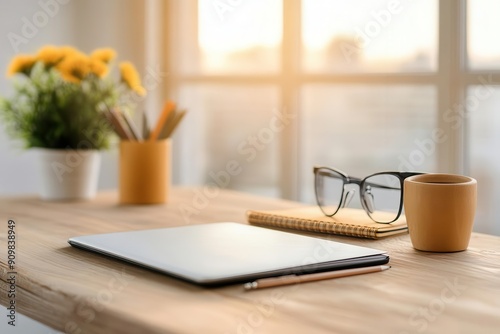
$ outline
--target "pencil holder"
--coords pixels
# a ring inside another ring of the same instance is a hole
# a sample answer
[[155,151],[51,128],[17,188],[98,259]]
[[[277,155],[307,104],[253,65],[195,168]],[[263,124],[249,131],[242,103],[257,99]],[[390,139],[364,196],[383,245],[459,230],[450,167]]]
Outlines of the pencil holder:
[[171,146],[171,139],[155,141],[120,141],[119,186],[119,200],[121,204],[157,204],[167,202],[170,184],[171,164],[170,166]]

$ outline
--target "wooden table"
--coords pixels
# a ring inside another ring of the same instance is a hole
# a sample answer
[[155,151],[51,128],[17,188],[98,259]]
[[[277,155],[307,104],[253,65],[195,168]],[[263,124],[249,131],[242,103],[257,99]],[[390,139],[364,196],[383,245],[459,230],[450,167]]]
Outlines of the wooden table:
[[8,219],[15,221],[16,243],[15,283],[17,311],[61,331],[71,333],[160,333],[179,332],[204,333],[500,333],[500,237],[474,233],[468,251],[448,254],[428,253],[413,250],[408,234],[377,241],[335,236],[333,240],[387,250],[390,254],[392,269],[380,273],[245,292],[240,285],[208,289],[92,253],[69,247],[67,238],[79,235],[223,221],[245,222],[245,209],[273,209],[295,207],[298,203],[267,199],[230,191],[184,188],[173,189],[168,205],[144,206],[118,206],[116,193],[103,193],[91,202],[67,203],[43,202],[34,197],[1,198],[0,256],[1,274],[0,304],[9,305],[8,290],[7,242]]

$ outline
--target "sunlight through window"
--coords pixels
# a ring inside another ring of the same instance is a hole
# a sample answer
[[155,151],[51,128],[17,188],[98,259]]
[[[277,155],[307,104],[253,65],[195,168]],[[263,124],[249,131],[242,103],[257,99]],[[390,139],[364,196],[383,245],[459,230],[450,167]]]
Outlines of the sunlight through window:
[[304,66],[307,71],[318,72],[387,72],[430,71],[436,70],[437,64],[437,51],[438,3],[434,0],[407,1],[361,0],[346,1],[338,0],[304,0],[302,7],[302,35],[304,50]]
[[282,0],[257,0],[245,1],[199,0],[198,5],[198,38],[202,59],[202,72],[225,73],[230,72],[235,73],[276,72],[279,68],[279,54],[282,36]]
[[500,69],[500,44],[497,40],[500,29],[500,22],[499,18],[500,8],[500,1],[496,0],[472,0],[467,2],[468,15],[467,34],[468,55],[469,65],[472,69]]

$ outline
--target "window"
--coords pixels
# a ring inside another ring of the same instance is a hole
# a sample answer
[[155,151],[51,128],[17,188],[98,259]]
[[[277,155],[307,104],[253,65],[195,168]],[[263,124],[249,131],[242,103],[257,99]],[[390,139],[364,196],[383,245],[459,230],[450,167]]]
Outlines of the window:
[[[185,184],[210,184],[271,196],[313,202],[312,166],[322,164],[329,165],[359,176],[383,170],[419,170],[433,172],[467,173],[479,180],[479,220],[485,223],[476,230],[500,234],[500,226],[489,225],[500,212],[492,203],[500,201],[500,193],[494,185],[500,181],[495,171],[500,162],[493,153],[500,143],[498,139],[500,92],[495,85],[500,81],[500,49],[494,41],[499,27],[496,13],[500,12],[500,3],[493,0],[419,0],[352,0],[185,0],[169,2],[169,95],[190,111],[175,140],[176,153],[174,170],[177,183]],[[234,162],[239,169],[231,174],[226,169]]]
[[362,0],[349,1],[335,0],[304,0],[302,4],[302,39],[303,67],[307,72],[326,73],[358,72],[363,73],[376,72],[380,73],[423,72],[434,71],[437,67],[437,4],[435,0],[412,1]]

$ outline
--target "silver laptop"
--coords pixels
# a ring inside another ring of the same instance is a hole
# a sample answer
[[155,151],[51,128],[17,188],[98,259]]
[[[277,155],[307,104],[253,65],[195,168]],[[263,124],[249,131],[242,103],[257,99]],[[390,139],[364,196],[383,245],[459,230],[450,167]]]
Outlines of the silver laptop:
[[259,227],[229,222],[136,231],[132,231],[83,236],[70,238],[68,242],[72,246],[99,253],[136,264],[147,268],[201,285],[219,285],[247,281],[260,278],[290,274],[302,274],[314,272],[384,264],[389,261],[388,255],[383,251]]

